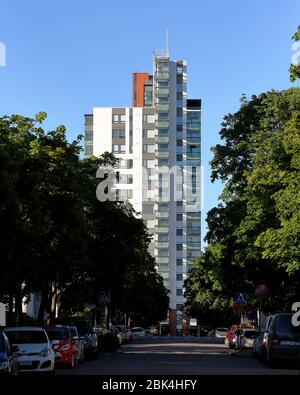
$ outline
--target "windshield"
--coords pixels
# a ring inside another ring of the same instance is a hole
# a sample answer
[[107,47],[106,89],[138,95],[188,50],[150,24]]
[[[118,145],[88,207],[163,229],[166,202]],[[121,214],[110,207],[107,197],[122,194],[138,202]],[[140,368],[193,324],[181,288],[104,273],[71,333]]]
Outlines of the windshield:
[[245,331],[244,334],[244,336],[248,338],[253,339],[257,337],[258,333],[257,331]]
[[44,331],[35,331],[26,330],[22,331],[10,331],[6,332],[6,334],[12,344],[37,344],[48,343],[48,341]]
[[67,340],[69,337],[67,328],[61,327],[62,328],[57,327],[55,328],[46,328],[47,333],[50,340]]

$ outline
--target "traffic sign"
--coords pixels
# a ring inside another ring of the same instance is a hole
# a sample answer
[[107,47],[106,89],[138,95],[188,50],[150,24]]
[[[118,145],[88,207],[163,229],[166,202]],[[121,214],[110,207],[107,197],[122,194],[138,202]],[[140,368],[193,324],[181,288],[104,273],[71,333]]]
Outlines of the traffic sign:
[[257,298],[267,298],[268,296],[269,291],[268,290],[267,286],[263,284],[261,284],[257,286],[255,290],[255,294]]
[[234,295],[234,299],[235,303],[240,304],[246,304],[248,300],[248,296],[247,293],[235,293]]

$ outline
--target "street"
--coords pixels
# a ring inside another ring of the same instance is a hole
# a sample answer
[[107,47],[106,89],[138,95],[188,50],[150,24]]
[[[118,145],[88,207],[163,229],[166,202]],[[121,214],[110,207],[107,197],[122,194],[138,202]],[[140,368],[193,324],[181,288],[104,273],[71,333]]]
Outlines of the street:
[[251,351],[244,351],[238,354],[230,355],[223,342],[208,338],[182,338],[146,337],[146,338],[135,340],[129,344],[123,345],[121,349],[115,353],[100,354],[96,359],[88,361],[75,369],[59,368],[56,369],[56,375],[299,375],[299,369],[272,369],[259,362],[251,356]]

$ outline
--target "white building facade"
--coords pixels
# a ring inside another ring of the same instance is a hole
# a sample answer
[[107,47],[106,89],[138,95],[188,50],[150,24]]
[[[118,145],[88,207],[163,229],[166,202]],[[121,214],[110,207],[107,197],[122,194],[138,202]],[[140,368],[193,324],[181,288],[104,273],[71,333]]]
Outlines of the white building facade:
[[[183,306],[185,301],[183,285],[195,257],[200,255],[201,247],[201,164],[201,100],[187,98],[187,74],[185,61],[171,61],[168,54],[153,54],[153,75],[146,75],[143,81],[133,87],[133,107],[117,108],[94,107],[92,114],[85,114],[85,156],[98,156],[106,152],[112,152],[119,160],[119,180],[117,187],[120,200],[129,201],[142,216],[152,237],[152,242],[149,247],[150,253],[155,257],[158,271],[162,276],[166,287],[170,290],[169,323],[171,335],[184,333]],[[143,96],[139,103],[135,100],[137,95]],[[138,80],[138,73],[134,73],[134,81]]]

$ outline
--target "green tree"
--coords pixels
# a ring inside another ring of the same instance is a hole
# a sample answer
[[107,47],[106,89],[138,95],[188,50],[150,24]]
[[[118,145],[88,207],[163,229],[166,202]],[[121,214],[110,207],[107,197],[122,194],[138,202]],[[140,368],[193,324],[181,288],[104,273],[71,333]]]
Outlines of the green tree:
[[[300,63],[295,63],[297,64],[291,64],[289,71],[290,73],[290,80],[291,82],[295,82],[299,77],[300,79]],[[296,42],[300,41],[300,26],[298,26],[298,28],[297,32],[293,35],[292,39]]]

